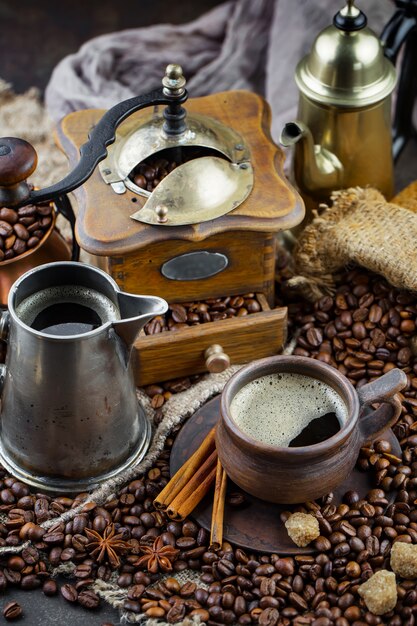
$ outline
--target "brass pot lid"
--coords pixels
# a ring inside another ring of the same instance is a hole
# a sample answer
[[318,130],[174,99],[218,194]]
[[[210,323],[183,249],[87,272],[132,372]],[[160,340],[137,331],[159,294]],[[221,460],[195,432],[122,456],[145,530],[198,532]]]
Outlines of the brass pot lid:
[[324,29],[317,37],[309,54],[301,60],[296,69],[295,79],[299,90],[312,100],[327,105],[351,108],[367,106],[382,100],[392,92],[396,83],[396,71],[391,62],[384,57],[382,45],[376,34],[366,26],[367,22],[365,15],[354,5],[354,0],[348,0],[347,5],[335,15],[332,25]]
[[[253,170],[248,146],[240,134],[213,118],[196,113],[187,114],[185,131],[179,135],[168,135],[163,131],[164,117],[157,107],[140,125],[133,128],[127,125],[121,127],[117,134],[115,143],[108,148],[108,156],[99,166],[102,178],[117,193],[124,193],[127,189],[148,199],[145,205],[131,216],[135,220],[149,224],[171,226],[194,224],[215,219],[233,210],[247,198],[253,187]],[[218,152],[220,156],[204,156],[190,160],[178,166],[162,180],[151,193],[136,185],[130,176],[136,166],[150,157],[167,149],[198,147]]]

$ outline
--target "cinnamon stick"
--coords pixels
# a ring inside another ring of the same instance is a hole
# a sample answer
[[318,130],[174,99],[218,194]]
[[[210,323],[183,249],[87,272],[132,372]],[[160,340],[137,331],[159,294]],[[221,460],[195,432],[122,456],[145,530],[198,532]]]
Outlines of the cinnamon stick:
[[166,510],[167,515],[172,519],[179,520],[184,519],[198,504],[207,492],[215,478],[217,458],[217,451],[214,449],[210,455],[197,470],[192,477],[171,502]]
[[167,507],[176,497],[208,457],[213,451],[215,447],[215,427],[208,434],[199,447],[187,461],[182,466],[171,479],[154,501],[154,507],[160,510],[165,510]]
[[[209,473],[206,477],[194,490],[190,495],[177,509],[175,520],[179,521],[183,521],[195,508],[208,492],[214,482],[216,473],[216,466],[214,465]],[[168,509],[168,517],[169,513],[170,509]]]
[[216,477],[213,506],[211,527],[210,546],[213,550],[218,550],[221,548],[223,541],[223,524],[227,477],[226,473],[219,459],[217,460]]

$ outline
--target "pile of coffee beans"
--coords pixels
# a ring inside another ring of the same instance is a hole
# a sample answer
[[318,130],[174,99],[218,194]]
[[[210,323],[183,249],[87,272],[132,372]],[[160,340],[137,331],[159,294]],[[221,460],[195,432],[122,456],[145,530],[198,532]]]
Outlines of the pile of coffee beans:
[[129,176],[134,183],[139,187],[150,192],[152,192],[161,181],[178,166],[188,161],[204,156],[214,155],[215,156],[223,156],[213,150],[195,147],[188,147],[184,148],[171,148],[149,157],[136,166]]
[[375,275],[359,270],[354,270],[346,274],[343,282],[337,289],[335,296],[323,296],[313,306],[297,303],[290,305],[289,315],[293,325],[300,333],[294,354],[312,357],[334,366],[354,384],[359,387],[396,367],[400,368],[407,374],[408,384],[402,395],[407,399],[408,406],[413,406],[417,391],[417,340],[416,336],[417,302],[413,295],[391,288],[386,281]]
[[177,331],[188,326],[194,326],[209,322],[219,321],[235,317],[243,317],[253,313],[259,312],[263,309],[255,293],[248,293],[243,295],[231,296],[220,298],[212,298],[196,302],[186,302],[179,304],[170,304],[168,312],[164,315],[160,315],[155,317],[145,325],[144,330],[145,334],[151,335],[167,331]]
[[178,166],[177,162],[168,160],[164,158],[150,158],[137,165],[131,176],[131,178],[136,185],[141,188],[150,192],[152,192],[159,183],[164,178]]
[[52,204],[47,203],[39,206],[29,205],[16,209],[4,207],[0,209],[0,262],[15,258],[38,245],[51,226],[53,209]]
[[[122,563],[117,573],[117,584],[126,591],[125,610],[172,623],[180,622],[188,616],[197,617],[211,626],[232,625],[293,626],[414,626],[417,612],[417,591],[415,581],[398,579],[398,601],[394,610],[382,617],[372,614],[359,596],[358,587],[380,568],[389,569],[389,554],[394,541],[417,543],[417,361],[413,338],[417,315],[417,298],[392,288],[381,278],[358,269],[342,275],[335,297],[322,298],[313,305],[300,301],[290,303],[291,332],[299,332],[296,354],[317,358],[338,368],[358,387],[395,367],[401,367],[408,375],[408,386],[401,395],[403,412],[394,430],[401,443],[402,455],[394,454],[388,441],[380,440],[362,449],[358,464],[362,470],[372,472],[376,486],[363,498],[354,491],[348,491],[340,503],[331,493],[317,501],[304,503],[295,509],[317,516],[321,534],[315,541],[315,555],[259,554],[233,546],[225,541],[219,553],[209,550],[209,533],[189,518],[182,522],[171,521],[153,507],[153,500],[169,479],[169,456],[177,431],[171,434],[160,457],[144,476],[127,484],[102,506],[88,504],[71,522],[58,522],[46,531],[40,525],[78,505],[87,495],[54,497],[33,492],[2,470],[0,474],[0,511],[7,517],[0,525],[0,546],[16,546],[29,539],[30,545],[18,554],[2,556],[0,562],[0,590],[9,590],[7,612],[19,614],[20,608],[13,600],[13,588],[40,589],[47,595],[59,593],[69,602],[91,610],[100,605],[100,598],[90,587],[97,578],[108,582],[113,573],[107,561],[98,562],[88,550],[86,528],[102,533],[110,523],[130,546],[120,557]],[[167,578],[136,565],[141,546],[152,546],[156,537],[180,551]],[[190,387],[198,377],[189,377],[145,388],[160,420],[161,407],[169,397]],[[51,576],[51,568],[70,562],[76,565],[72,578],[60,586]],[[193,582],[180,583],[175,577],[186,570],[194,572]],[[244,495],[235,491],[227,496],[230,503],[244,504]],[[181,308],[175,324],[187,324]],[[395,502],[389,505],[388,494],[395,489]],[[283,513],[277,524],[285,522],[290,511]],[[192,313],[191,304],[182,306],[186,314]],[[229,299],[223,311],[232,305]],[[244,305],[235,303],[236,311]]]

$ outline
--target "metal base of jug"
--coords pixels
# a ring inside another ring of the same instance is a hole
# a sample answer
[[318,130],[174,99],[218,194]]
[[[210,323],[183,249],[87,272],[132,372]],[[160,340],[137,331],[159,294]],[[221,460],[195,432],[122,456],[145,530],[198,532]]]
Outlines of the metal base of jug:
[[115,477],[126,469],[139,463],[145,455],[148,449],[152,433],[151,426],[140,404],[138,405],[141,422],[142,436],[138,446],[132,455],[120,465],[108,472],[99,476],[84,478],[78,480],[39,475],[35,475],[22,467],[16,464],[5,451],[0,437],[0,462],[7,471],[16,478],[41,492],[45,492],[59,494],[74,494],[93,490],[104,482]]

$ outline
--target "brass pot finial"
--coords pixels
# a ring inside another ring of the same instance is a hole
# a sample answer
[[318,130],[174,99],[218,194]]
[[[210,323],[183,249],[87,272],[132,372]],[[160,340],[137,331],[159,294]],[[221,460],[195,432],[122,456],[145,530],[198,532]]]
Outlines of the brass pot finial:
[[367,23],[367,19],[364,13],[360,9],[355,6],[355,0],[346,0],[346,6],[339,11],[335,16],[333,22],[334,24],[339,30],[351,32],[364,29]]

